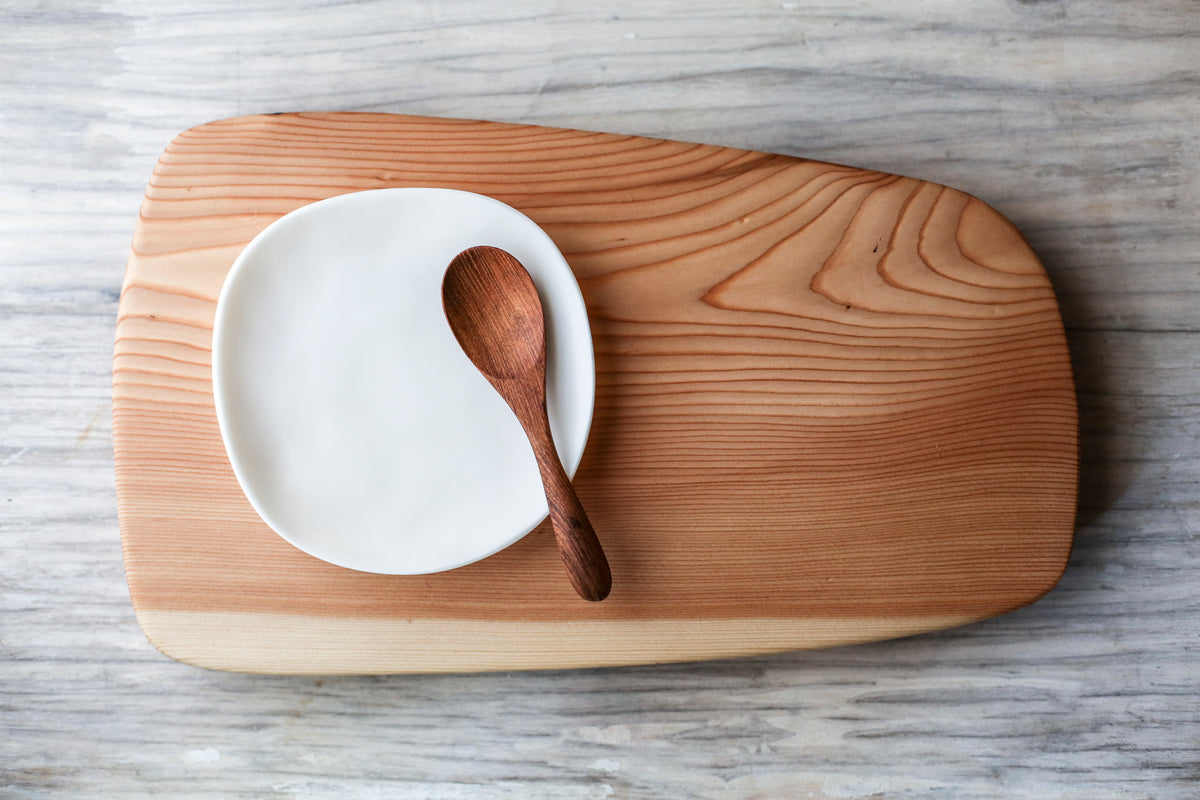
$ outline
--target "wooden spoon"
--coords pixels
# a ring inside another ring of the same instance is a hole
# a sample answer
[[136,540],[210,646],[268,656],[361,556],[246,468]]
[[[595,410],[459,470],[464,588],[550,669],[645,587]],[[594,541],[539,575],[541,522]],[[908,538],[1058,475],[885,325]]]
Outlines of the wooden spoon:
[[545,490],[557,545],[570,582],[581,598],[591,601],[604,600],[611,588],[611,571],[598,539],[562,465],[553,441],[546,408],[545,374],[546,360],[544,317],[537,291],[525,267],[513,256],[500,248],[481,246],[465,250],[453,259],[442,280],[443,309],[452,330],[466,354],[513,410],[532,445]]

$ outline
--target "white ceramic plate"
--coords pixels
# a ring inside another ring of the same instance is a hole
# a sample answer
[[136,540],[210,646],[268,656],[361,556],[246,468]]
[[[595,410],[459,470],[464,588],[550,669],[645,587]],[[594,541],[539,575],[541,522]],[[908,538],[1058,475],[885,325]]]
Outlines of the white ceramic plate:
[[213,381],[218,420],[230,461],[246,496],[265,522],[286,540],[315,557],[356,570],[392,574],[421,574],[459,567],[492,554],[522,537],[548,514],[532,450],[512,412],[462,352],[444,318],[440,282],[451,258],[471,245],[493,245],[512,252],[528,269],[541,296],[547,321],[549,417],[560,455],[570,475],[579,464],[590,428],[595,388],[594,357],[584,301],[572,272],[550,238],[531,220],[503,203],[481,195],[444,189],[385,189],[343,195],[302,207],[270,225],[246,247],[231,269],[218,301],[213,344]]

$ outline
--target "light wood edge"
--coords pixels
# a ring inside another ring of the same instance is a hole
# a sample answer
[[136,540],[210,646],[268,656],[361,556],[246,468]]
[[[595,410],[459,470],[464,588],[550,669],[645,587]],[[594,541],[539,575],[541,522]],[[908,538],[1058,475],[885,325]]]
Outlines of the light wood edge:
[[187,664],[217,670],[267,674],[329,675],[340,674],[456,673],[622,666],[716,659],[820,648],[897,638],[979,621],[985,617],[955,614],[903,618],[859,617],[780,619],[645,620],[591,621],[581,623],[481,620],[340,618],[237,612],[204,612],[169,610],[139,610],[137,615],[144,634],[164,655]]

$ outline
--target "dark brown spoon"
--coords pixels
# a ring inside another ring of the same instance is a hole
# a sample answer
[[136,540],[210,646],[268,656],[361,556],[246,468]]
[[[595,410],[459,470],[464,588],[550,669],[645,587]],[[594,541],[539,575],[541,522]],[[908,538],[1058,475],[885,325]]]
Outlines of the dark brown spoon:
[[600,543],[562,465],[555,448],[547,415],[545,381],[546,358],[544,317],[537,291],[525,267],[513,256],[500,248],[483,246],[467,249],[453,259],[442,280],[443,309],[452,330],[466,354],[513,410],[532,445],[543,482],[557,545],[569,579],[579,596],[588,601],[603,601],[611,589],[611,572]]

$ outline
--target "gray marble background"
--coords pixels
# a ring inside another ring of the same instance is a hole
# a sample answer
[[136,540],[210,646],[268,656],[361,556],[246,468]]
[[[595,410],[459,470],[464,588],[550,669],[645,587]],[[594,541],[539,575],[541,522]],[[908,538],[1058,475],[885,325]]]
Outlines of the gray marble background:
[[[269,0],[171,3],[5,0],[0,18],[0,797],[584,799],[598,798],[1191,798],[1200,796],[1200,146],[1200,4],[1181,0],[1062,0],[743,2],[656,0],[601,5],[544,0],[349,3]],[[371,110],[538,123],[742,146],[910,174],[968,190],[1000,209],[1027,234],[1059,290],[1080,388],[1084,461],[1077,546],[1061,586],[1038,604],[1002,618],[940,634],[843,649],[689,665],[570,672],[329,679],[240,676],[182,666],[156,653],[137,629],[124,583],[112,476],[110,362],[119,286],[139,201],[157,155],[177,131],[219,117],[283,110]]]

